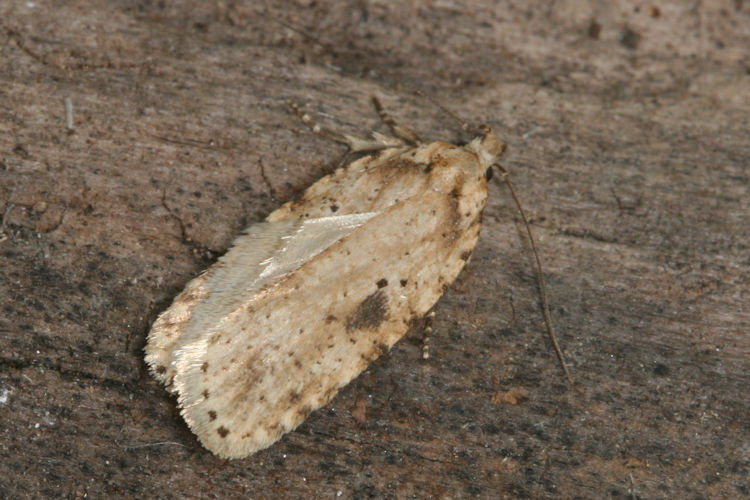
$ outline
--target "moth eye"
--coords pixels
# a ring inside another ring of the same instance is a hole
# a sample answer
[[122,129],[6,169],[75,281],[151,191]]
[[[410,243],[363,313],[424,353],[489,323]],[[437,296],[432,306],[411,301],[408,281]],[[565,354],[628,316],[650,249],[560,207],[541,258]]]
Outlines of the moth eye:
[[493,175],[493,168],[491,167],[487,169],[485,173],[486,180],[489,181],[492,179]]

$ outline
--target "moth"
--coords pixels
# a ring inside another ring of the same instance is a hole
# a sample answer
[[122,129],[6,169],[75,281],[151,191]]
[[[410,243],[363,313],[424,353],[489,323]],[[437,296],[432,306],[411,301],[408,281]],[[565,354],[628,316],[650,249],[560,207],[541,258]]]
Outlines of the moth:
[[294,104],[288,103],[313,131],[347,145],[351,151],[367,154],[313,183],[299,198],[286,203],[261,222],[248,227],[225,255],[188,285],[156,320],[148,336],[145,358],[155,378],[176,394],[183,418],[204,446],[222,458],[241,458],[267,447],[298,426],[312,412],[328,403],[333,396],[404,335],[414,320],[425,316],[468,262],[479,236],[482,214],[488,195],[488,171],[507,147],[487,126],[464,147],[445,142],[424,143],[414,131],[396,124],[373,97],[382,120],[391,127],[393,137],[375,133],[368,139],[334,133],[321,128]]

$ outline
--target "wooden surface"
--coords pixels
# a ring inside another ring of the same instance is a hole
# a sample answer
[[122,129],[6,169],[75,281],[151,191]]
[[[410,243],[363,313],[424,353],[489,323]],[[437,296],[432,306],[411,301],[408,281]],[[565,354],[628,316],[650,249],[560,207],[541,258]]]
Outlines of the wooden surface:
[[[750,248],[750,6],[741,1],[641,3],[549,2],[299,2],[6,2],[0,6],[0,305],[0,497],[191,497],[644,498],[726,498],[750,495],[749,313]],[[380,126],[367,98],[376,93],[396,118],[432,139],[460,140],[459,124],[414,92],[417,88],[468,120],[487,123],[510,144],[505,162],[531,217],[545,265],[554,319],[577,384],[568,390],[543,330],[527,248],[507,190],[492,186],[483,231],[473,259],[437,306],[431,360],[420,361],[420,332],[415,329],[321,410],[273,446],[245,460],[224,462],[203,449],[180,419],[174,400],[146,373],[141,352],[151,323],[188,281],[216,257],[247,224],[259,220],[339,163],[345,150],[309,133],[283,104],[292,97],[332,129],[359,133]],[[68,133],[63,102],[70,97],[75,129]]]

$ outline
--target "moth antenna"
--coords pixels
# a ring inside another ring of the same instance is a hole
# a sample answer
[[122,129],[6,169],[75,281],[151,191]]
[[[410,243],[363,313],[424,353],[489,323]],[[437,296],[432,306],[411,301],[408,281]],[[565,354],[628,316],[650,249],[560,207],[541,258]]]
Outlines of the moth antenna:
[[347,146],[351,152],[360,152],[375,151],[395,147],[404,146],[404,144],[400,139],[392,138],[378,134],[371,139],[366,139],[347,134],[339,134],[322,127],[314,121],[310,115],[305,112],[292,100],[286,100],[287,104],[297,115],[304,124],[308,126],[313,133]]
[[349,145],[349,143],[344,136],[323,128],[313,120],[311,116],[304,111],[292,100],[287,100],[287,105],[295,112],[302,122],[304,124],[308,126],[313,133],[342,144]]
[[489,127],[483,125],[477,126],[471,125],[466,121],[462,119],[456,114],[441,104],[431,97],[419,90],[414,92],[427,100],[447,115],[459,123],[463,131],[469,134],[479,132],[480,134],[484,134],[489,131]]
[[318,45],[326,51],[331,54],[336,54],[336,52],[332,46],[322,41],[318,38],[309,33],[304,30],[293,25],[281,19],[276,18],[272,16],[267,17],[276,22],[290,30],[296,33]]
[[562,368],[569,383],[572,386],[574,382],[568,368],[562,351],[557,340],[553,327],[548,302],[545,279],[542,270],[541,260],[539,256],[528,220],[517,195],[510,180],[508,172],[500,164],[494,164],[503,180],[509,189],[515,204],[522,218],[534,257],[535,265],[535,271],[537,278],[545,324],[550,339],[553,345]]
[[411,145],[418,145],[422,142],[418,134],[412,129],[398,124],[383,108],[377,97],[371,96],[372,102],[382,122],[386,124],[390,128],[394,135]]

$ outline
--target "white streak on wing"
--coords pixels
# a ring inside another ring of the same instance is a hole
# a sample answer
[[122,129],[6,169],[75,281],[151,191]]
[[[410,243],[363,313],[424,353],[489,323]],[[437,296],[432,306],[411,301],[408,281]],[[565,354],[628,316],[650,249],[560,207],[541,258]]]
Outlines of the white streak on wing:
[[232,248],[219,260],[220,264],[204,285],[210,294],[205,301],[197,305],[183,335],[175,347],[173,360],[176,370],[175,382],[184,408],[201,401],[186,395],[190,392],[190,382],[186,381],[188,371],[200,369],[211,333],[220,329],[223,320],[232,312],[251,301],[254,295],[266,286],[274,282],[281,276],[296,269],[377,214],[367,213],[323,217],[301,220],[259,223],[249,227],[244,234],[236,239]]
[[283,249],[271,258],[266,260],[267,266],[259,276],[260,280],[276,277],[298,268],[305,262],[348,234],[354,229],[362,224],[375,215],[374,213],[357,214],[325,217],[305,220],[295,234],[285,237],[287,241]]
[[295,233],[301,225],[300,221],[282,221],[273,223],[261,222],[250,226],[236,239],[228,252],[208,271],[209,275],[204,285],[207,295],[205,300],[195,305],[189,322],[185,325],[183,334],[175,345],[172,364],[175,365],[183,350],[190,345],[208,329],[215,325],[221,318],[236,308],[238,304],[252,296],[263,285],[258,278],[265,268],[264,262],[283,249],[284,238]]

